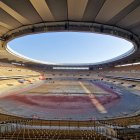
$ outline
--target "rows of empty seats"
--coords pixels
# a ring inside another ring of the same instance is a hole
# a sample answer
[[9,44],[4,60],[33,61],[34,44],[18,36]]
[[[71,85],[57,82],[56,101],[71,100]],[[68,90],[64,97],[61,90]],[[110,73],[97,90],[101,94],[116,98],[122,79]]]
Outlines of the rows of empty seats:
[[16,67],[5,67],[1,66],[0,69],[0,76],[2,77],[6,76],[4,77],[11,76],[18,76],[33,75],[39,75],[39,73],[35,71],[24,68]]
[[[27,83],[38,80],[40,73],[34,70],[27,68],[23,66],[16,66],[11,64],[1,63],[0,64],[0,87],[1,91],[5,91],[7,88],[11,88],[11,87],[19,85],[22,82],[20,81],[24,81],[24,83]],[[17,80],[20,79],[22,80]]]
[[115,67],[111,69],[106,70],[102,70],[102,74],[105,75],[112,76],[116,77],[114,76],[119,77],[124,77],[128,78],[126,77],[131,78],[140,78],[140,65],[135,65],[133,66],[127,66],[119,67]]
[[[58,121],[55,121],[51,123],[51,121],[26,119],[24,118],[17,117],[17,119],[16,120],[16,116],[13,116],[1,114],[0,116],[1,120],[0,119],[1,124],[5,124],[5,126],[7,122],[7,127],[8,127],[11,122],[12,126],[9,126],[13,129],[9,129],[10,130],[9,132],[7,128],[3,132],[1,127],[0,130],[0,139],[13,140],[23,140],[21,139],[28,140],[42,140],[42,139],[46,140],[50,140],[50,139],[54,140],[65,139],[70,140],[68,139],[79,140],[86,140],[84,139],[93,140],[109,140],[111,139],[98,133],[93,130],[85,130],[77,129],[79,130],[64,129],[58,128],[60,129],[51,129],[51,125],[49,129],[46,129],[42,128],[43,129],[36,128],[32,127],[39,125],[41,127],[41,125],[50,125],[50,124],[55,126],[55,122],[57,126]],[[63,122],[64,127],[67,122],[65,123]],[[15,126],[13,127],[12,125],[14,125]],[[5,117],[5,122],[4,120]],[[13,124],[17,124],[15,125]]]
[[104,124],[112,126],[115,126],[126,127],[130,125],[137,125],[135,124],[140,125],[140,115],[131,117],[124,118],[112,119],[106,120],[102,120],[100,121],[103,125]]
[[[53,120],[43,120],[27,118],[23,118],[4,114],[0,114],[0,139],[5,139],[9,140],[11,139],[16,140],[14,139],[19,139],[32,140],[30,139],[39,140],[44,139],[48,140],[53,139],[51,140],[66,139],[75,139],[75,140],[79,139],[83,140],[87,139],[92,140],[107,140],[112,139],[107,134],[103,133],[103,131],[101,128],[105,127],[110,128],[108,127],[113,128],[113,130],[117,133],[113,136],[119,139],[124,139],[128,140],[130,139],[139,140],[140,138],[140,128],[130,128],[130,126],[139,125],[140,125],[140,115],[131,117],[114,119],[107,120],[103,120],[84,121],[83,122],[77,121],[73,121],[67,120],[69,121]],[[8,125],[7,126],[5,130],[2,129],[3,124],[4,126]],[[78,128],[76,129],[70,129],[72,128]],[[85,129],[80,129],[84,127]]]
[[61,140],[65,139],[70,140],[110,140],[112,139],[108,138],[107,137],[95,132],[96,131],[90,130],[66,130],[50,129],[21,129],[11,132],[9,132],[1,133],[0,136],[1,139],[6,139],[13,140],[17,139],[18,140],[18,139],[22,140],[20,139],[29,140],[43,140],[41,139],[46,140],[57,140],[61,139]]
[[140,140],[140,127],[139,129],[131,128],[125,128],[121,129],[116,129],[117,133],[117,137],[118,139],[129,140]]

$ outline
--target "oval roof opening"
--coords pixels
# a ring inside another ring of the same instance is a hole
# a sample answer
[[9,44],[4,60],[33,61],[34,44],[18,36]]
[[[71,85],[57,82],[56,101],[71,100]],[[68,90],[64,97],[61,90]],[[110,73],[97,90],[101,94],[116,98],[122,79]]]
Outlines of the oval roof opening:
[[72,64],[76,65],[77,64],[91,64],[98,63],[109,60],[113,59],[122,55],[129,51],[133,50],[134,47],[132,43],[124,39],[116,37],[109,35],[93,33],[73,32],[53,32],[49,33],[42,33],[38,34],[28,35],[14,39],[8,43],[8,48],[11,52],[15,54],[32,60],[36,60],[39,62],[49,64],[59,64],[63,65]]

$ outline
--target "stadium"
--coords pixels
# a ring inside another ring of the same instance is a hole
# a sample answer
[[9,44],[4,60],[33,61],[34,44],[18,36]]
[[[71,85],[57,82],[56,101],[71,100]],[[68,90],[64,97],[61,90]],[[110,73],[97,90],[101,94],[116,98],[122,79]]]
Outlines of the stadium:
[[[3,140],[140,140],[140,13],[140,0],[0,0],[0,139]],[[96,63],[54,63],[44,62],[26,57],[22,55],[17,54],[8,47],[9,42],[25,36],[44,33],[51,33],[53,32],[80,32],[93,33],[107,35],[123,39],[131,43],[133,46],[130,50],[114,58]]]

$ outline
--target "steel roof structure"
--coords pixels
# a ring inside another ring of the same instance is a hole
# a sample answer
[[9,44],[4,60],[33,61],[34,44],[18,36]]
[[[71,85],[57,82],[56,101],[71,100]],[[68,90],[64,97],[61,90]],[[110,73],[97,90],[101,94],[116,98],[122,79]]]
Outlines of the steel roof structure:
[[[7,42],[17,37],[23,36],[28,34],[32,34],[44,32],[70,31],[95,32],[104,34],[108,34],[124,38],[130,41],[134,44],[134,49],[119,57],[112,60],[107,61],[95,64],[75,65],[83,67],[84,65],[91,67],[98,66],[98,67],[118,65],[122,64],[138,62],[140,61],[140,0],[0,0],[0,61],[9,62],[16,62],[30,64],[39,64],[39,63],[32,61],[16,56],[12,54],[7,51],[6,46]],[[52,66],[49,63],[48,66]]]

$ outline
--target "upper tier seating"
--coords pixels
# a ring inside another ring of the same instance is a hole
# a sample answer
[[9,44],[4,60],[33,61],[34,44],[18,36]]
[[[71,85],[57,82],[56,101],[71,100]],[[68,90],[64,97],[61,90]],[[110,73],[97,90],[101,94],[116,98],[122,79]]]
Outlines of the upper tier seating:
[[132,66],[129,66],[117,67],[103,71],[103,75],[111,76],[118,77],[133,78],[140,78],[140,65],[136,65]]

